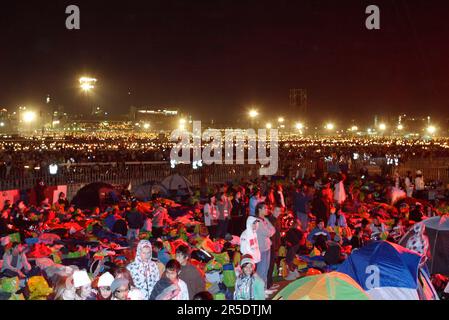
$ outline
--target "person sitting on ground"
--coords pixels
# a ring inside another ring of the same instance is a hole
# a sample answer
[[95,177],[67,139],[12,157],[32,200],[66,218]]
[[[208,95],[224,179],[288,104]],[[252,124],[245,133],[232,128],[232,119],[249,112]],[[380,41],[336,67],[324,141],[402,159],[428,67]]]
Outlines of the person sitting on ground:
[[31,264],[28,261],[26,254],[26,247],[22,244],[12,245],[14,244],[10,243],[5,246],[5,251],[3,255],[3,262],[1,270],[1,276],[8,277],[13,277],[17,276],[20,278],[25,278],[32,270]]
[[112,296],[112,293],[111,286],[114,280],[115,280],[112,274],[108,272],[106,272],[100,276],[98,280],[97,287],[97,297],[96,295],[97,300],[111,300]]
[[423,211],[423,207],[421,203],[417,202],[415,205],[415,208],[410,212],[409,216],[409,220],[411,220],[415,222],[419,222],[423,220],[424,213]]
[[373,240],[378,240],[380,239],[382,234],[386,232],[386,227],[380,220],[378,216],[374,216],[373,219],[372,223],[369,225],[370,233],[370,238]]
[[155,241],[153,247],[153,251],[156,253],[158,261],[162,263],[164,265],[164,269],[167,262],[172,259],[172,257],[165,247],[162,240],[159,239]]
[[364,241],[362,235],[362,231],[360,227],[359,228],[355,228],[354,233],[350,241],[350,244],[353,250],[361,248],[364,244]]
[[189,300],[189,294],[187,286],[185,282],[179,278],[179,273],[181,269],[181,265],[176,259],[172,259],[167,263],[165,272],[161,278],[156,284],[153,289],[149,300]]
[[73,276],[75,291],[75,300],[96,300],[96,296],[92,289],[91,284],[91,280],[85,270],[78,270],[74,272]]
[[130,272],[127,268],[123,267],[120,267],[115,270],[113,275],[115,279],[119,279],[122,278],[127,280],[129,284],[129,295],[130,300],[146,300],[144,294],[140,289],[136,287],[133,281],[132,276]]
[[193,300],[214,300],[213,296],[210,292],[206,291],[201,291],[203,292],[198,292],[193,298]]
[[342,241],[341,237],[337,234],[336,233],[333,240],[327,242],[327,249],[324,253],[324,260],[327,264],[331,266],[333,265],[337,265],[341,263],[345,260],[346,256],[342,253]]
[[391,231],[390,231],[388,240],[392,242],[397,242],[403,237],[405,233],[405,229],[403,225],[402,224],[402,220],[398,218],[395,218],[394,221],[393,225],[391,227]]
[[128,280],[124,278],[117,278],[112,282],[111,287],[112,296],[111,300],[129,300],[130,285]]
[[147,240],[141,240],[138,244],[136,253],[135,260],[126,267],[131,273],[134,284],[143,292],[145,300],[148,300],[155,285],[160,278],[159,270],[156,263],[151,260],[152,256],[152,248],[151,243]]
[[326,226],[334,228],[335,227],[339,227],[346,228],[347,226],[346,218],[344,214],[339,205],[335,206],[337,207],[331,208],[331,215],[329,216],[328,225]]
[[322,236],[326,238],[327,241],[332,239],[329,233],[325,228],[324,221],[320,219],[321,220],[317,220],[317,226],[311,231],[307,237],[307,240],[313,244],[315,244],[316,240],[318,236]]
[[181,269],[179,275],[180,279],[184,281],[187,285],[188,290],[189,294],[189,299],[192,300],[197,293],[205,290],[205,281],[204,277],[198,269],[190,263],[189,259],[190,257],[190,251],[188,246],[184,245],[179,245],[176,250],[176,259],[181,265]]
[[265,284],[263,280],[259,277],[255,270],[256,265],[254,261],[250,255],[246,254],[247,255],[243,255],[240,263],[242,272],[236,280],[234,294],[234,300],[265,300]]

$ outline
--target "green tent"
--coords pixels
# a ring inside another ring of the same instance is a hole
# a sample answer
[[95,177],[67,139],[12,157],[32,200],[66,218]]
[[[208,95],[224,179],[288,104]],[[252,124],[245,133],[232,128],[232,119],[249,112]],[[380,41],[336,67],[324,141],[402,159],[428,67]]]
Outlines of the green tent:
[[304,277],[297,280],[291,283],[281,290],[272,300],[369,300],[369,296],[367,294],[352,278],[345,274],[337,272],[331,272],[329,273]]

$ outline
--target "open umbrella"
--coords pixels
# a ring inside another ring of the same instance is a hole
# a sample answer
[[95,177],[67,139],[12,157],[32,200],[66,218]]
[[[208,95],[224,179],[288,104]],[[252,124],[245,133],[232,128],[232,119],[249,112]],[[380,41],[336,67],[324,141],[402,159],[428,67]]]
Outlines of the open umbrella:
[[281,290],[272,300],[370,300],[369,296],[365,292],[352,278],[345,274],[337,272],[331,272],[329,273],[304,277],[297,280],[291,283]]

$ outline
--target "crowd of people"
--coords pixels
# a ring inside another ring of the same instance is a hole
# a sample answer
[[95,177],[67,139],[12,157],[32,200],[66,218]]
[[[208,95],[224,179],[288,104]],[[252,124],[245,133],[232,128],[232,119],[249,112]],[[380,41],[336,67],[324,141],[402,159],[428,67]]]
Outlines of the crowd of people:
[[370,176],[367,172],[310,174],[305,176],[265,177],[251,181],[242,180],[211,186],[206,190],[196,190],[191,197],[180,203],[153,194],[150,202],[140,202],[127,193],[123,193],[121,201],[116,204],[82,209],[70,203],[62,193],[53,205],[46,198],[38,204],[22,201],[1,203],[0,233],[2,258],[0,279],[0,295],[2,299],[93,300],[193,300],[198,299],[261,300],[271,298],[284,282],[292,281],[308,274],[332,271],[354,251],[373,241],[381,239],[396,242],[417,222],[430,217],[448,213],[448,194],[441,194],[430,200],[425,191],[425,181],[420,171],[405,177]]
[[[6,179],[28,176],[40,176],[48,174],[48,166],[52,164],[107,163],[141,162],[152,161],[168,161],[172,144],[167,137],[154,136],[150,138],[146,135],[142,136],[135,134],[127,137],[119,136],[68,136],[56,139],[49,138],[19,139],[5,139],[0,142],[0,177]],[[449,151],[447,139],[436,139],[428,141],[418,139],[414,140],[404,140],[400,138],[310,138],[292,139],[285,136],[279,145],[279,159],[284,163],[312,161],[323,167],[327,158],[333,157],[348,163],[352,161],[366,161],[374,159],[386,159],[394,156],[400,164],[413,159],[449,158]]]

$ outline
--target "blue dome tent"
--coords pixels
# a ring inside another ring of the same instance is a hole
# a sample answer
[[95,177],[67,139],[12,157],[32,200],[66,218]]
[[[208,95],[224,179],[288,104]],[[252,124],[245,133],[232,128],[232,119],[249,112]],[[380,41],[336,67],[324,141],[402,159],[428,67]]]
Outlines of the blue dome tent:
[[436,292],[429,279],[427,272],[420,268],[419,264],[421,259],[420,255],[399,245],[385,241],[375,241],[353,252],[342,265],[338,268],[338,272],[345,273],[351,277],[369,294],[372,299],[381,300],[427,300],[438,299]]

